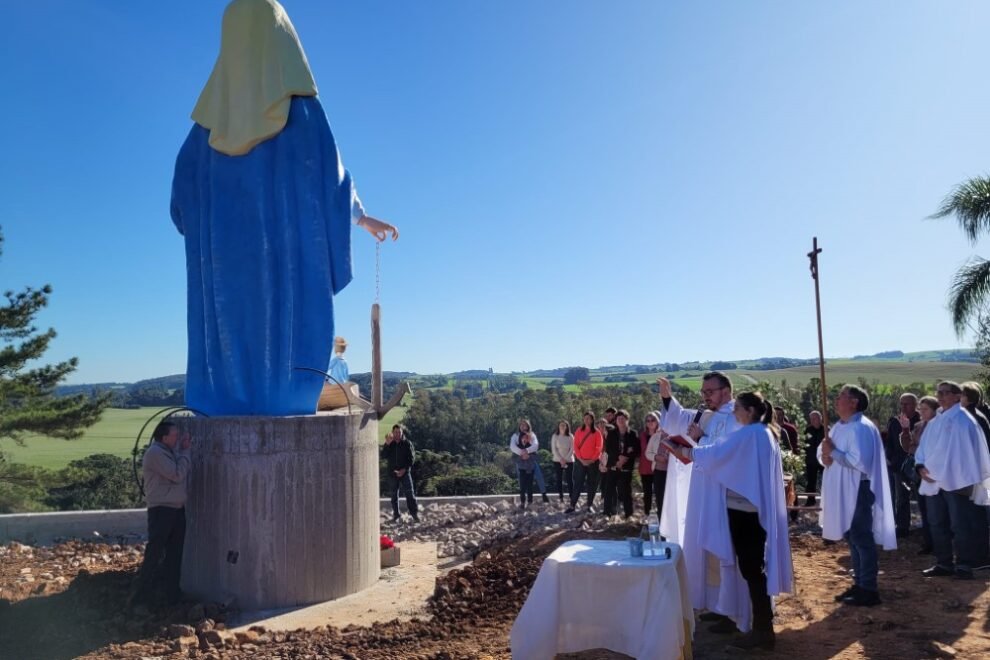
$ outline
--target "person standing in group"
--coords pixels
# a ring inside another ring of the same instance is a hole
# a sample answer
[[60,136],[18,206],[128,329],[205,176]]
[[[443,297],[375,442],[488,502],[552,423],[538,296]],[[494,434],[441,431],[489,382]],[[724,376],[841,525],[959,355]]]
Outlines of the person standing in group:
[[536,434],[532,432],[529,420],[525,419],[519,419],[517,432],[513,434],[510,440],[510,450],[515,456],[521,498],[520,509],[524,509],[533,503],[534,472],[538,461],[538,450],[539,446]]
[[641,437],[645,434],[650,434],[640,462],[642,466],[644,459],[652,472],[650,480],[653,493],[647,493],[644,481],[644,499],[646,503],[646,515],[649,516],[650,511],[649,500],[654,499],[656,503],[656,514],[658,519],[662,518],[665,491],[666,487],[670,453],[665,445],[660,442],[667,435],[660,430],[660,417],[655,411],[647,414],[644,424],[646,428]]
[[599,431],[604,435],[604,452],[600,460],[601,481],[604,515],[608,517],[614,516],[617,510],[618,474],[617,464],[622,453],[622,440],[618,430],[615,425],[608,424],[601,418],[598,422]]
[[602,435],[596,428],[596,421],[594,413],[590,411],[585,411],[582,426],[574,433],[574,462],[573,479],[570,506],[565,512],[570,513],[574,512],[583,489],[587,488],[587,502],[586,507],[589,512],[593,512],[594,497],[597,490],[599,475],[599,459],[602,453],[604,441]]
[[408,512],[415,522],[419,522],[418,511],[418,505],[415,495],[411,469],[415,461],[415,453],[413,445],[408,439],[403,426],[396,423],[385,438],[385,443],[382,448],[382,454],[386,461],[389,480],[389,488],[394,522],[400,521],[399,498],[400,489],[404,493]]
[[152,586],[157,575],[162,574],[168,604],[176,604],[181,600],[180,577],[186,525],[185,508],[187,497],[187,481],[191,465],[190,454],[191,441],[188,432],[180,436],[178,428],[172,422],[164,421],[158,424],[152,434],[152,441],[145,452],[142,462],[142,472],[147,509],[148,539],[132,603],[147,603],[153,599]]
[[878,544],[889,551],[897,548],[892,504],[883,445],[879,431],[864,414],[869,405],[869,397],[864,390],[854,385],[844,385],[836,400],[835,407],[840,421],[831,428],[830,437],[825,438],[819,447],[819,460],[825,468],[822,480],[822,509],[820,518],[824,539],[835,541],[845,539],[849,545],[855,584],[834,598],[838,602],[859,606],[874,606],[881,602],[878,589]]
[[814,506],[817,502],[814,493],[819,492],[819,477],[822,472],[822,467],[818,461],[817,454],[818,447],[824,438],[825,432],[822,415],[819,411],[814,410],[809,413],[808,422],[805,431],[805,472],[807,497],[806,506]]
[[702,511],[702,524],[711,540],[711,548],[725,562],[734,559],[747,584],[752,613],[752,631],[729,645],[742,649],[772,649],[776,642],[773,628],[772,597],[793,590],[793,572],[788,534],[787,511],[783,488],[783,474],[780,445],[773,426],[774,412],[772,405],[758,393],[746,392],[735,398],[734,414],[741,427],[717,443],[693,448],[677,448],[667,444],[684,459],[692,461],[696,472],[703,473],[726,489],[726,500],[723,508],[711,507]]
[[973,579],[973,571],[986,554],[983,539],[978,538],[980,526],[977,518],[987,516],[985,507],[990,501],[990,457],[984,437],[976,421],[961,405],[962,389],[957,383],[946,381],[937,386],[936,393],[942,412],[927,424],[915,454],[916,469],[923,481],[918,491],[925,496],[936,561],[935,565],[922,572],[927,577],[952,576],[964,580]]
[[[701,619],[712,623],[708,630],[717,634],[730,634],[739,629],[745,631],[751,617],[747,585],[740,572],[734,558],[727,559],[712,550],[715,537],[704,527],[702,511],[724,509],[726,505],[725,486],[693,468],[686,493],[680,492],[683,486],[680,482],[677,488],[666,488],[664,510],[667,518],[677,509],[670,505],[686,498],[684,530],[671,529],[670,523],[661,522],[661,533],[668,537],[680,533],[693,606],[699,610],[706,610]],[[687,436],[700,446],[714,445],[741,426],[734,414],[734,400],[731,381],[724,373],[715,371],[703,374],[701,393],[706,410],[684,409],[672,394],[670,382],[664,378],[659,379],[662,429],[670,436]]]
[[774,414],[777,425],[781,432],[781,440],[786,440],[786,446],[782,444],[782,448],[788,449],[792,452],[797,453],[798,449],[798,430],[796,426],[790,422],[783,407],[779,406],[774,406]]
[[[647,456],[647,448],[651,437],[659,431],[659,415],[651,412],[646,415],[643,421],[643,430],[639,432],[640,454],[638,465],[638,470],[643,492],[643,500],[644,516],[648,517],[653,509],[652,504],[655,499],[653,484],[654,460]],[[657,501],[657,512],[658,518],[662,502]]]
[[[624,518],[628,520],[633,514],[633,503],[631,486],[633,470],[637,466],[640,453],[639,437],[635,430],[628,426],[629,413],[623,409],[619,409],[615,417],[616,427],[614,432],[619,442],[619,451],[618,456],[611,468],[611,473],[615,475],[615,491],[618,501],[622,503]],[[617,512],[616,505],[613,501],[613,515]]]
[[[890,418],[887,427],[886,439],[884,445],[891,494],[894,507],[894,516],[897,538],[904,538],[908,536],[910,528],[910,510],[911,484],[905,478],[901,469],[907,456],[900,443],[902,432],[906,430],[908,434],[921,419],[917,410],[918,404],[918,396],[912,393],[903,393],[899,399],[899,415]],[[906,423],[908,427],[904,428],[901,423]]]
[[571,432],[569,422],[561,420],[558,424],[557,432],[551,437],[551,447],[554,463],[560,501],[563,502],[565,489],[569,501],[573,493],[574,438]]
[[[599,418],[596,423],[596,427],[603,439],[603,450],[599,458],[599,487],[601,491],[604,515],[610,516],[615,514],[615,503],[617,499],[616,489],[617,485],[616,480],[610,473],[618,454],[618,439],[615,433],[615,426],[608,422],[606,418]],[[609,453],[610,435],[613,452]],[[614,415],[610,415],[613,420]]]
[[[982,410],[983,390],[981,385],[973,381],[961,383],[962,394],[961,406],[967,410],[977,423],[980,428],[985,441],[990,449],[990,420]],[[974,525],[974,534],[979,547],[985,550],[984,555],[978,559],[979,565],[984,566],[990,564],[990,508],[983,507],[975,514]]]
[[939,404],[936,398],[931,396],[924,396],[919,401],[918,410],[920,417],[920,421],[911,428],[909,419],[904,416],[901,420],[901,430],[900,442],[903,450],[910,461],[906,466],[902,465],[902,470],[909,468],[911,472],[912,491],[916,497],[922,524],[923,543],[917,554],[921,555],[932,554],[933,548],[931,529],[928,518],[927,497],[919,494],[920,478],[915,469],[915,454],[920,443],[921,438],[927,426],[937,415],[939,408]]

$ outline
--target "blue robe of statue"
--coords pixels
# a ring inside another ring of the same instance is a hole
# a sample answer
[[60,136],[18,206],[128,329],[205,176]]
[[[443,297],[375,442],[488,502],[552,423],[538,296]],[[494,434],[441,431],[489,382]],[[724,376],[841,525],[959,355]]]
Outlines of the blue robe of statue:
[[177,156],[170,215],[185,240],[188,286],[188,353],[186,405],[210,415],[285,415],[314,413],[324,379],[317,373],[294,369],[300,367],[323,369],[330,359],[334,335],[332,298],[351,281],[350,230],[353,203],[356,197],[350,175],[344,170],[324,111],[316,96],[293,97],[285,129],[241,156],[228,156],[208,146],[209,131],[196,123]]

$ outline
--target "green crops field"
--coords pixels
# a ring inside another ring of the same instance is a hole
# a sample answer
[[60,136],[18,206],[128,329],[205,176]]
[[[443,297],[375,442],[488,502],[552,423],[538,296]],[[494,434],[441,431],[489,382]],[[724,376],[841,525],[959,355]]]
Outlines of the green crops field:
[[[7,440],[2,441],[0,448],[8,454],[10,461],[53,469],[58,469],[66,466],[72,461],[97,453],[107,453],[122,457],[130,457],[135,443],[136,437],[142,426],[160,408],[142,408],[134,410],[114,409],[106,410],[100,422],[88,429],[81,439],[68,441],[41,436],[29,436],[24,446],[19,446]],[[396,407],[387,414],[380,424],[383,429],[401,421],[407,409],[403,407]],[[152,425],[148,426],[142,438],[143,443],[148,441]]]
[[[108,453],[123,457],[130,456],[138,433],[145,421],[160,409],[155,408],[126,409],[107,409],[100,422],[88,429],[81,439],[69,441],[40,436],[29,436],[24,446],[19,446],[5,439],[0,446],[8,454],[11,461],[53,469],[65,467],[69,462],[97,453]],[[145,431],[145,441],[150,431]]]

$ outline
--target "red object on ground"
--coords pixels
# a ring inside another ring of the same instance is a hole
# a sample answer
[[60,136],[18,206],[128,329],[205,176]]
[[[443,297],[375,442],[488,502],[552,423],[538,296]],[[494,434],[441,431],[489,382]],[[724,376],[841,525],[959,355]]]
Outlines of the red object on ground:
[[384,550],[394,547],[394,543],[391,538],[386,535],[381,535],[380,540],[380,549]]

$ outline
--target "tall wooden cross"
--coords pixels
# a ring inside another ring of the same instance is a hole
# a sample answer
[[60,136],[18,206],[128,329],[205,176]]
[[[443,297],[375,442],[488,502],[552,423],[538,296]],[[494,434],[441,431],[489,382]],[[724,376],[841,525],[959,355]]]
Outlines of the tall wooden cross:
[[810,260],[810,268],[815,287],[819,356],[821,391],[821,402],[824,431],[827,438],[829,421],[827,388],[825,374],[825,362],[823,348],[823,340],[819,280],[819,261],[818,256],[823,250],[818,246],[817,237],[813,237],[813,250],[807,254]]

